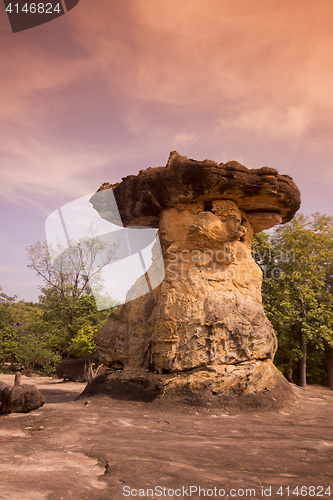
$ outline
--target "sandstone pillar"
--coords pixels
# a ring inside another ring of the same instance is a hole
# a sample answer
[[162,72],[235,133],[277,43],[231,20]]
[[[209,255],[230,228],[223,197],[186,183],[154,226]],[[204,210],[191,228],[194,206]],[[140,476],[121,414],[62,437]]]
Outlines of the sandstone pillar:
[[[100,359],[109,369],[107,374],[87,388],[93,392],[98,386],[117,398],[124,394],[149,399],[168,397],[225,403],[235,398],[269,399],[276,402],[290,392],[290,386],[273,364],[277,341],[272,326],[265,316],[261,298],[262,272],[251,256],[252,234],[290,220],[300,205],[299,191],[291,179],[268,167],[250,170],[236,162],[219,164],[206,160],[202,162],[187,159],[174,152],[170,156],[167,166],[148,169],[115,185],[103,185],[102,190],[113,189],[124,225],[157,227],[164,259],[156,258],[149,273],[150,277],[164,266],[165,277],[162,283],[143,296],[119,306],[96,337]],[[107,218],[108,211],[100,197],[91,200],[101,215]],[[136,287],[140,287],[140,278],[128,293],[129,300]]]

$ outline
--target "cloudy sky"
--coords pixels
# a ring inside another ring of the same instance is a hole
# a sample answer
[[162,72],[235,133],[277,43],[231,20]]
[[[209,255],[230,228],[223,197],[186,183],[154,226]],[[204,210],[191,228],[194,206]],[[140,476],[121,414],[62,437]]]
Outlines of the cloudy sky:
[[1,242],[0,283],[6,294],[17,294],[20,299],[33,300],[38,297],[37,278],[27,267],[26,247],[45,238],[45,218],[60,206],[95,191],[102,182],[115,182],[146,167],[165,165],[171,149],[195,159],[212,159],[218,162],[237,160],[251,168],[269,165],[294,178],[302,193],[302,212],[308,214],[317,211],[333,215],[333,170],[332,166],[333,108],[333,5],[331,0],[297,0],[283,2],[274,0],[115,0],[81,0],[75,8],[64,16],[37,28],[13,34],[1,3],[0,30],[0,59],[1,75],[0,96]]

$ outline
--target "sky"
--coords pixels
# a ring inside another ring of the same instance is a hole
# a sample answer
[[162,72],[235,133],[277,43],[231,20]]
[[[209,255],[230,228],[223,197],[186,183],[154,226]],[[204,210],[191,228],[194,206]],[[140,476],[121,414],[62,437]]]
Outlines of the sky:
[[0,283],[5,293],[27,300],[37,300],[41,282],[27,266],[26,247],[45,239],[45,219],[60,207],[95,191],[104,182],[116,182],[147,167],[165,165],[171,150],[198,160],[207,158],[220,162],[236,160],[251,168],[269,165],[292,177],[301,190],[302,200],[301,212],[307,215],[317,211],[333,216],[333,170],[332,166],[333,134],[333,5],[331,0],[295,0],[288,2],[273,0],[148,0],[80,0],[79,4],[64,16],[38,27],[13,34],[2,2],[0,6],[0,60],[1,74],[0,97],[0,232],[1,244]]

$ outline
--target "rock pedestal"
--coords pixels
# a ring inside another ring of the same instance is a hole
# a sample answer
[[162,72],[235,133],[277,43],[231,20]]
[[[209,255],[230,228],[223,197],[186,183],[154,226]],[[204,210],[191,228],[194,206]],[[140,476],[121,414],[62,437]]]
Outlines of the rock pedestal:
[[[159,286],[141,297],[119,306],[96,337],[96,341],[100,360],[110,371],[87,387],[87,393],[106,392],[114,396],[151,400],[157,397],[189,398],[193,400],[223,402],[229,401],[237,396],[243,398],[278,400],[291,392],[290,386],[273,364],[277,343],[272,326],[265,316],[261,301],[262,272],[251,256],[251,243],[253,233],[291,219],[299,205],[299,192],[292,180],[267,167],[251,171],[236,162],[218,165],[211,161],[195,162],[172,152],[167,166],[142,171],[136,176],[131,176],[118,185],[103,185],[103,189],[113,189],[124,224],[157,226],[164,259],[156,257],[148,273],[150,280],[164,266],[165,278]],[[107,210],[98,197],[97,211],[106,218]],[[128,293],[128,300],[141,285],[140,278]]]

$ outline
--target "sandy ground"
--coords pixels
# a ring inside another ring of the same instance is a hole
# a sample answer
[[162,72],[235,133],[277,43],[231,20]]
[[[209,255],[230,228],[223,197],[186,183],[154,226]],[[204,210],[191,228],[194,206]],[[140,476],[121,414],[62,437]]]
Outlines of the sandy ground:
[[[46,403],[42,408],[27,414],[11,414],[0,417],[0,500],[58,500],[62,499],[119,500],[126,498],[197,498],[269,498],[278,499],[317,498],[326,499],[333,498],[333,392],[321,387],[297,388],[298,402],[294,407],[267,413],[231,413],[224,411],[198,410],[192,407],[158,409],[153,404],[111,400],[104,397],[74,401],[78,394],[82,392],[84,384],[65,382],[44,377],[32,378],[23,377],[23,382],[37,385],[46,398]],[[0,374],[0,380],[13,385],[14,376]]]

